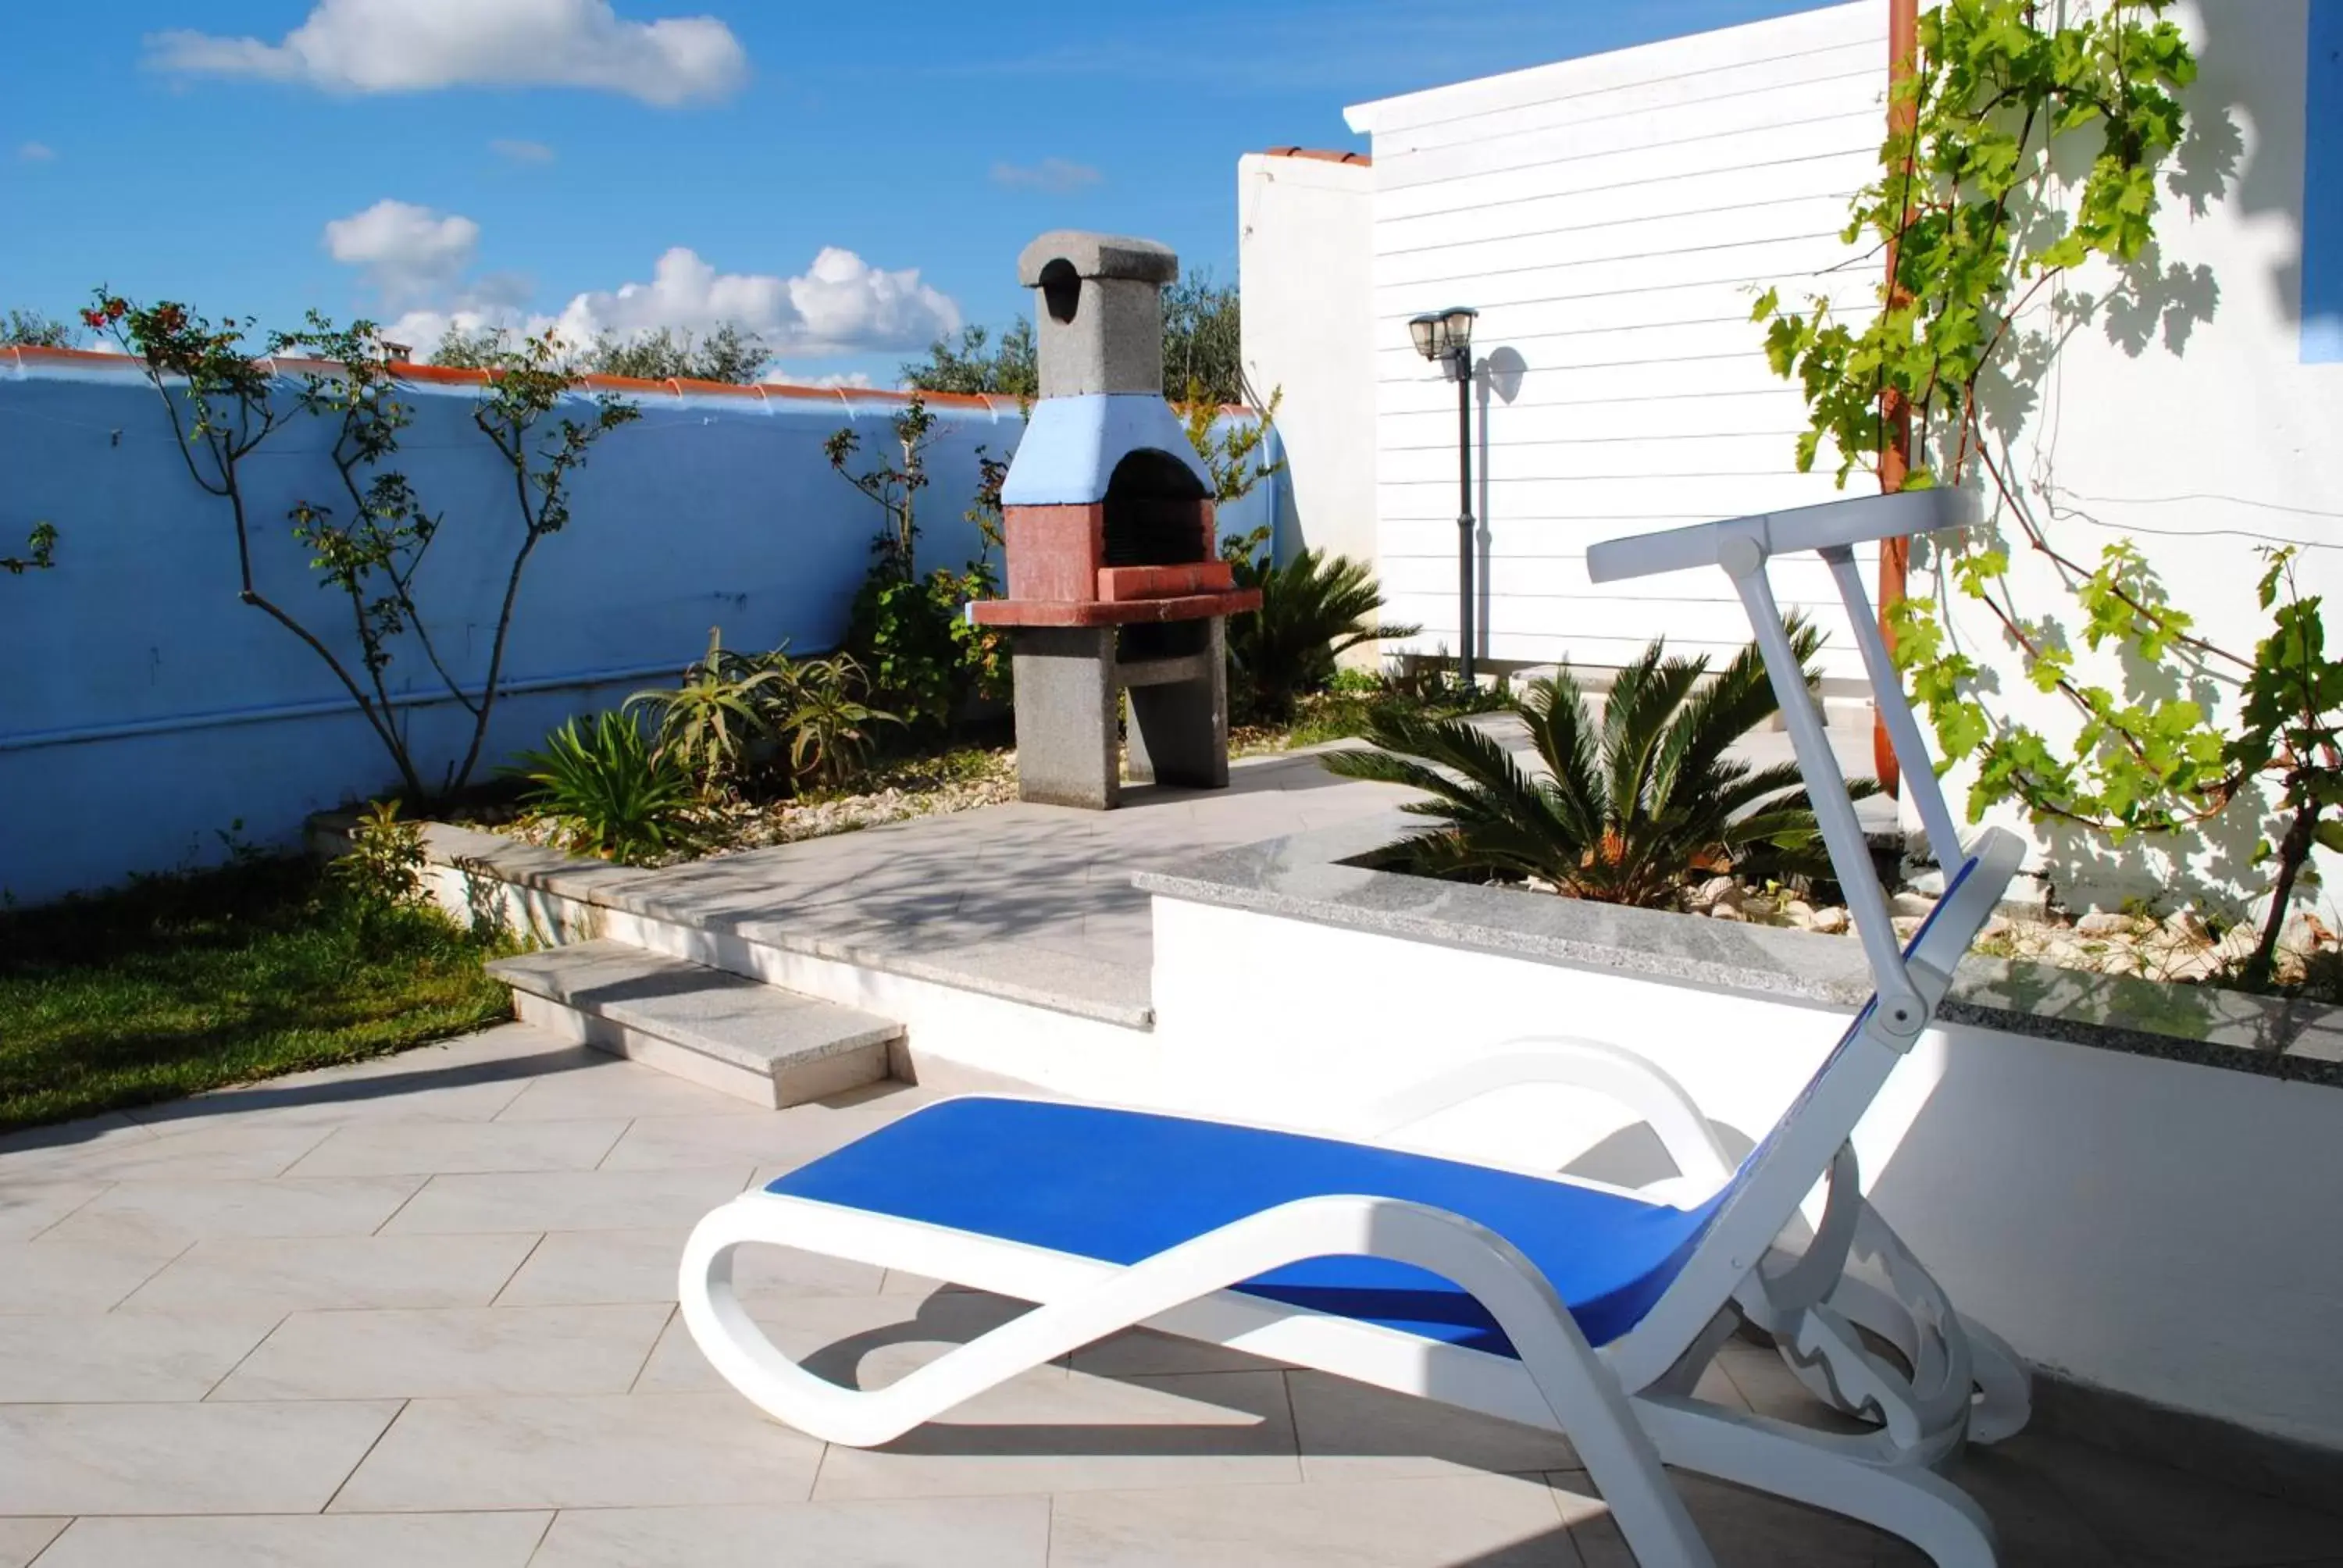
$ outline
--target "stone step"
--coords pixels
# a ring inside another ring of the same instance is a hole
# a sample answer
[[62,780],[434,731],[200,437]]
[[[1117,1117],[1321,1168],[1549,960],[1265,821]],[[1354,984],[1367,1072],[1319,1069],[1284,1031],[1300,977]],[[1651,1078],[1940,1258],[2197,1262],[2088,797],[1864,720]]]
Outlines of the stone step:
[[524,1021],[768,1107],[779,1108],[821,1098],[889,1076],[890,1047],[905,1034],[902,1026],[887,1019],[604,938],[492,961],[488,973],[513,988],[516,1015]]

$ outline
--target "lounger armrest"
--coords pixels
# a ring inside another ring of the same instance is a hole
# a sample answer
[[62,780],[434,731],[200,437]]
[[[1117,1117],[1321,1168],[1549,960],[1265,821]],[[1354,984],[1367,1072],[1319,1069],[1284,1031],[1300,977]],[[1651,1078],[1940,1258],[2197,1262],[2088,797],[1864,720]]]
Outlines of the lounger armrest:
[[1765,556],[1836,548],[1964,526],[1976,520],[1976,502],[1965,491],[1931,488],[1852,498],[1608,540],[1591,547],[1586,560],[1591,581],[1604,583],[1724,564],[1727,541],[1754,538]]
[[1618,1045],[1577,1037],[1539,1036],[1508,1040],[1493,1054],[1448,1067],[1375,1101],[1362,1116],[1362,1130],[1368,1138],[1383,1138],[1444,1111],[1513,1088],[1538,1083],[1562,1084],[1600,1093],[1632,1111],[1654,1131],[1686,1181],[1711,1191],[1730,1178],[1735,1167],[1694,1101],[1673,1078],[1642,1055]]

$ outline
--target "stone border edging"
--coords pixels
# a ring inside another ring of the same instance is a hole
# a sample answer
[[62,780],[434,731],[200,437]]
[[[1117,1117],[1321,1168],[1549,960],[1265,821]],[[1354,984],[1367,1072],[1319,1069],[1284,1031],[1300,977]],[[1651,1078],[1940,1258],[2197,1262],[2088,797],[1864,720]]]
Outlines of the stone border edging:
[[[1849,1010],[1860,1005],[1873,989],[1859,945],[1843,937],[1585,901],[1379,870],[1355,863],[1421,820],[1394,814],[1221,852],[1173,871],[1141,871],[1133,881],[1150,893],[1570,967],[1630,972],[1712,990],[1748,992]],[[2037,963],[1973,956],[1964,961],[1939,1016],[1976,1027],[2293,1081],[2343,1087],[2343,1009],[2207,987],[2088,973]]]

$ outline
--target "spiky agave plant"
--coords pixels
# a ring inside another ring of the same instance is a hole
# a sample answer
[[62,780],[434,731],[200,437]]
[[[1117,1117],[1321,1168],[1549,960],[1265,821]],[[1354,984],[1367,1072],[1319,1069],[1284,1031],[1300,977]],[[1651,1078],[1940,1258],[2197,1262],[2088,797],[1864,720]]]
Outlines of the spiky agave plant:
[[1296,697],[1331,686],[1341,653],[1368,641],[1413,636],[1417,628],[1381,625],[1375,618],[1384,600],[1368,567],[1353,559],[1305,548],[1282,566],[1244,554],[1232,561],[1239,587],[1259,587],[1263,597],[1260,611],[1232,618],[1226,629],[1232,677],[1254,716],[1273,720],[1291,717]]
[[659,754],[676,758],[691,773],[702,799],[712,798],[740,776],[751,744],[776,732],[779,718],[795,708],[795,670],[783,648],[762,656],[746,656],[721,647],[719,628],[712,627],[706,654],[685,669],[678,688],[637,692],[625,700],[625,710],[648,709],[653,718]]
[[[1379,749],[1332,753],[1323,761],[1339,776],[1410,785],[1430,797],[1402,808],[1441,824],[1388,848],[1413,869],[1433,874],[1481,873],[1545,878],[1568,894],[1592,900],[1657,908],[1675,904],[1690,878],[1729,870],[1746,877],[1828,876],[1830,867],[1800,774],[1793,763],[1757,768],[1725,754],[1738,739],[1775,715],[1779,706],[1755,644],[1745,648],[1710,681],[1707,658],[1669,658],[1657,639],[1612,684],[1599,721],[1568,666],[1554,678],[1535,682],[1519,708],[1541,768],[1534,774],[1494,738],[1468,722],[1389,712],[1376,716],[1367,736]],[[1788,629],[1802,666],[1812,658],[1823,640],[1809,626],[1793,619]],[[1875,780],[1850,783],[1858,799],[1877,792]],[[1805,668],[1810,690],[1819,673]]]

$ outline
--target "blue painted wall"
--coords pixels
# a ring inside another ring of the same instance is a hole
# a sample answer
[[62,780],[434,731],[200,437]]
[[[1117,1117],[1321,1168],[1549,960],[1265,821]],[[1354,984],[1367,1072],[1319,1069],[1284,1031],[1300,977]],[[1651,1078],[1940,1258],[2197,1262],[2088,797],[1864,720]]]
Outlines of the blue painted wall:
[[2305,180],[2301,254],[2301,359],[2307,363],[2343,363],[2343,0],[2310,0],[2308,24],[2305,114]]
[[[0,889],[26,902],[222,856],[221,831],[263,845],[291,845],[306,814],[395,786],[387,755],[321,661],[261,612],[240,604],[226,504],[198,491],[182,464],[156,393],[126,365],[27,356],[0,357],[0,554],[45,518],[62,534],[55,569],[0,581]],[[606,436],[576,483],[570,526],[538,547],[523,583],[488,756],[501,761],[569,714],[612,705],[632,690],[670,680],[720,623],[729,647],[824,649],[838,640],[880,514],[828,467],[821,442],[850,419],[880,442],[893,403],[773,388],[767,397],[647,395],[641,420]],[[419,387],[399,464],[446,521],[417,580],[417,596],[453,668],[479,673],[518,525],[502,463],[470,421],[470,389]],[[327,427],[297,417],[246,463],[259,582],[347,657],[356,651],[343,599],[317,586],[285,518],[296,498],[336,496]],[[961,516],[976,486],[978,447],[1013,452],[1022,422],[1005,400],[997,410],[941,406],[922,509],[922,565],[954,565],[975,554],[979,536]],[[405,644],[397,665],[417,700],[400,709],[419,758],[435,769],[458,757],[469,723]],[[1274,514],[1267,485],[1222,519],[1239,532]]]

